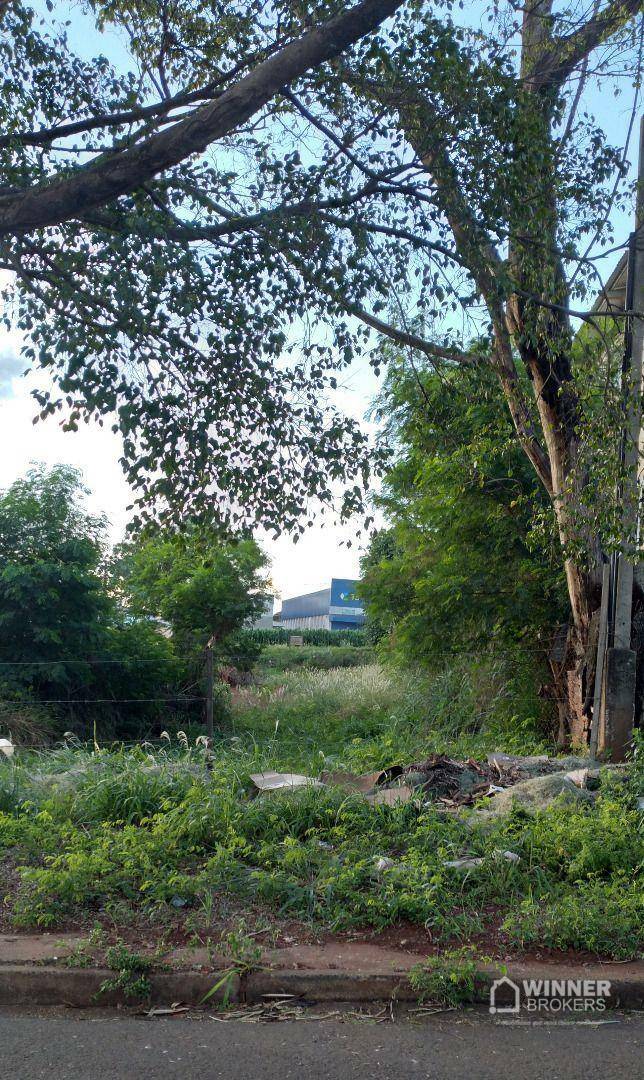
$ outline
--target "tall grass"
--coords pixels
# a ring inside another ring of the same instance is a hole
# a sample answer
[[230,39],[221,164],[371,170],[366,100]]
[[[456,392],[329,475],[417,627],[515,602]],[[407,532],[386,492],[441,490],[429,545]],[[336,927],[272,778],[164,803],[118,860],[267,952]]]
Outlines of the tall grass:
[[436,751],[469,757],[496,749],[529,753],[544,750],[544,737],[535,714],[539,704],[529,700],[524,689],[516,684],[517,672],[498,664],[466,661],[435,675],[389,670],[374,664],[356,668],[274,673],[263,686],[246,688],[237,694],[233,706],[232,730],[240,746],[252,746],[254,755],[273,767],[306,768],[319,771],[321,762],[352,768],[376,769],[399,761],[410,762]]

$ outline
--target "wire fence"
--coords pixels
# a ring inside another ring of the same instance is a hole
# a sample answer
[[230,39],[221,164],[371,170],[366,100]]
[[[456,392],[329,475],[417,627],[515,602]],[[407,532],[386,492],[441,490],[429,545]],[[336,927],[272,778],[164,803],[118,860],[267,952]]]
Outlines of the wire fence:
[[[30,701],[14,699],[0,699],[0,705],[17,708],[26,705],[64,705],[71,707],[82,705],[99,705],[170,704],[186,705],[206,702],[208,697],[182,694],[169,696],[157,697],[130,697],[126,698],[108,697],[82,697],[72,696],[53,698],[45,698],[35,697]],[[188,661],[204,661],[205,657],[203,653],[167,657],[151,658],[147,657],[109,658],[90,657],[82,658],[67,658],[43,660],[0,660],[0,669],[13,668],[30,668],[39,667],[52,668],[62,665],[90,666],[98,665],[103,666],[143,664],[152,664],[157,665],[182,663]],[[225,659],[244,659],[240,653]]]

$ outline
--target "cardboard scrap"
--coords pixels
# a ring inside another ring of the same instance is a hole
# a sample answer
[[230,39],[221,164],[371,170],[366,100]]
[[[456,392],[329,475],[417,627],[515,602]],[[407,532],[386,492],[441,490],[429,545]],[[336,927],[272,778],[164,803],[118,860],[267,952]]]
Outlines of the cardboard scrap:
[[365,794],[372,793],[377,787],[396,779],[404,773],[402,766],[397,765],[389,768],[365,774],[358,775],[343,771],[325,771],[320,774],[320,779],[323,784],[340,787],[349,792],[355,792]]
[[414,797],[414,790],[404,784],[400,786],[389,788],[382,788],[371,794],[365,796],[366,800],[372,805],[382,805],[393,806],[399,803],[405,803]]
[[250,779],[258,790],[263,793],[287,790],[308,786],[313,787],[338,786],[349,792],[363,795],[370,804],[392,806],[398,803],[406,802],[413,797],[413,789],[405,785],[388,788],[380,786],[393,780],[402,774],[402,766],[394,767],[369,774],[357,775],[346,772],[323,772],[319,780],[299,774],[269,771],[251,775]]
[[319,787],[324,786],[318,780],[304,775],[291,773],[280,773],[273,771],[269,771],[256,774],[251,774],[250,779],[260,792],[269,792],[279,790],[299,788],[305,786]]

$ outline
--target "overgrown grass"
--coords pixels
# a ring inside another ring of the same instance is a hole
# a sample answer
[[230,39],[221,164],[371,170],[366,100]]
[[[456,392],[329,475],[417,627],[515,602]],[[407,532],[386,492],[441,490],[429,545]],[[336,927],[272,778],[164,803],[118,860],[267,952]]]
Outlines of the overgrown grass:
[[[434,942],[465,943],[493,933],[502,948],[534,945],[581,949],[625,959],[642,951],[644,816],[637,808],[636,793],[642,789],[641,770],[633,768],[630,783],[606,783],[595,805],[559,804],[532,817],[517,811],[492,825],[442,814],[429,803],[374,808],[359,797],[324,788],[254,797],[248,774],[266,766],[318,773],[323,766],[368,768],[421,758],[436,749],[462,756],[494,749],[533,751],[542,746],[533,720],[513,721],[516,698],[500,671],[488,671],[483,683],[467,668],[435,680],[396,676],[372,667],[315,673],[300,671],[237,698],[233,729],[214,746],[209,767],[201,746],[104,750],[98,754],[71,747],[44,754],[24,753],[0,766],[0,847],[11,874],[5,887],[8,917],[16,927],[57,927],[71,920],[142,918],[165,926],[178,897],[189,919],[221,895],[337,930],[352,927],[384,927],[403,919],[426,925]],[[444,864],[465,853],[484,857],[482,864],[466,874]],[[393,859],[392,867],[378,871],[375,861],[383,855]],[[498,854],[512,849],[521,859],[509,863]]]
[[287,671],[298,668],[323,669],[354,667],[373,662],[374,656],[374,649],[367,645],[353,645],[317,646],[313,645],[291,646],[284,644],[276,644],[263,647],[259,662],[259,670],[272,669],[279,671]]
[[540,705],[529,697],[529,689],[517,682],[517,673],[498,664],[464,662],[434,676],[390,670],[371,664],[351,670],[268,672],[262,685],[239,690],[233,706],[233,729],[240,745],[267,766],[317,771],[329,765],[360,770],[380,768],[402,761],[407,763],[437,751],[467,758],[498,749],[535,754],[548,748],[536,715]]

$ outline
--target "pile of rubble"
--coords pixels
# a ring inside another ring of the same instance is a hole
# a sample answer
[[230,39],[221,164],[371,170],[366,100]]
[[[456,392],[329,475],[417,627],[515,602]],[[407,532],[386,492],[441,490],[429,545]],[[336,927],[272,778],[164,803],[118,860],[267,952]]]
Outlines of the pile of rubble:
[[359,794],[373,805],[393,805],[411,800],[430,801],[447,811],[455,811],[465,806],[475,806],[489,817],[507,813],[516,802],[527,809],[540,809],[562,794],[576,801],[592,801],[600,782],[600,770],[588,759],[576,757],[551,758],[546,755],[524,756],[493,753],[483,762],[472,759],[460,761],[436,753],[423,761],[404,766],[398,764],[379,771],[359,775],[344,771],[325,771],[317,778],[291,773],[264,772],[252,775],[251,779],[258,792],[264,793],[289,790],[301,787],[337,787],[348,793]]

